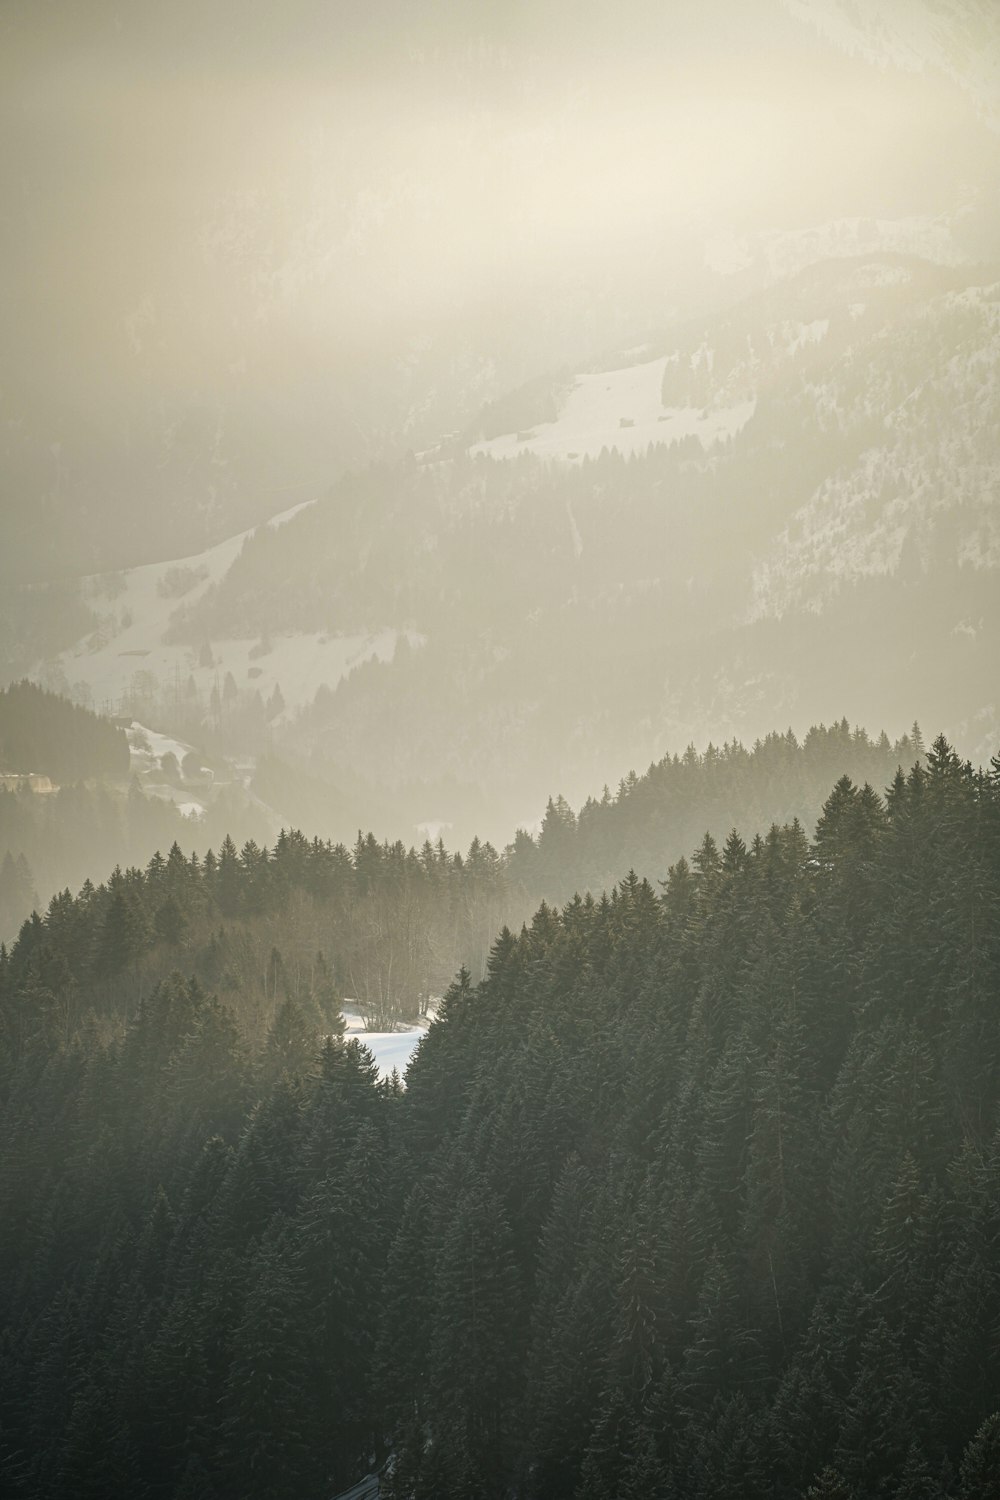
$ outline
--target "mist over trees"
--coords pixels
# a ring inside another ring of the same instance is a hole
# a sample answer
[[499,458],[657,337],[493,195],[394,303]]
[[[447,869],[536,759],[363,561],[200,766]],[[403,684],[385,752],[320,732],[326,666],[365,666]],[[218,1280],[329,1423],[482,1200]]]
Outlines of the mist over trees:
[[[196,823],[171,802],[142,792],[137,786],[96,783],[71,783],[43,795],[19,784],[0,791],[0,847],[5,851],[0,869],[0,941],[11,941],[40,898],[46,907],[52,895],[100,878],[110,865],[130,868],[140,861],[144,866],[154,851],[180,841],[185,845],[224,838],[231,827],[241,839],[267,840],[274,822],[239,790],[223,796]],[[6,869],[8,859],[23,872],[15,882]]]
[[23,640],[22,664],[49,684],[234,759],[277,759],[339,795],[342,825],[314,824],[291,791],[283,819],[339,839],[373,826],[381,837],[410,837],[421,823],[448,824],[461,845],[477,835],[499,845],[558,786],[576,804],[605,781],[693,741],[751,740],[781,723],[802,732],[835,707],[862,722],[900,729],[916,715],[943,727],[964,753],[983,758],[996,746],[995,659],[1000,647],[995,480],[997,281],[993,262],[932,264],[917,230],[909,253],[879,249],[876,220],[867,240],[841,224],[817,233],[812,259],[754,290],[736,284],[722,304],[644,331],[640,342],[580,362],[533,424],[476,441],[476,428],[442,434],[438,443],[330,476],[324,493],[200,557],[81,579],[77,587],[96,617],[86,629],[70,622],[58,649],[35,630]]
[[[90,1020],[67,1005],[66,935],[80,908],[51,912],[0,964],[2,1128],[23,1170],[3,1175],[0,1219],[5,1369],[2,1444],[12,1495],[276,1496],[331,1492],[391,1451],[390,1494],[420,1497],[676,1495],[987,1500],[996,1467],[1000,1269],[996,1256],[1000,945],[1000,761],[977,773],[941,740],[882,796],[841,776],[827,798],[812,842],[794,823],[751,838],[704,839],[672,868],[661,892],[631,873],[605,896],[540,907],[519,937],[503,929],[477,985],[464,970],[451,986],[406,1080],[378,1083],[363,1047],[326,1039],[290,997],[255,1034],[220,994],[177,972],[148,989],[124,1030],[104,1004]],[[129,882],[108,886],[102,959],[116,984],[129,968]],[[199,881],[175,852],[155,875],[162,895]],[[236,901],[235,854],[225,851],[211,876]],[[307,853],[306,841],[287,844],[275,871]],[[238,877],[241,901],[254,886],[248,857]]]
[[624,867],[655,883],[664,880],[668,866],[708,832],[720,843],[735,829],[749,841],[760,828],[796,822],[810,835],[819,816],[831,778],[843,774],[877,787],[887,786],[900,767],[909,767],[924,754],[923,738],[918,724],[893,744],[884,733],[875,741],[860,727],[852,730],[846,720],[810,728],[800,743],[792,732],[771,733],[748,749],[737,742],[665,756],[640,776],[632,772],[620,782],[614,795],[606,787],[601,798],[589,797],[576,815],[563,797],[549,799],[537,838],[529,841],[520,830],[508,855],[510,874],[536,899],[563,902],[577,892],[609,890]]
[[[51,961],[71,977],[76,1019],[92,1007],[124,1018],[177,965],[230,994],[229,1004],[254,1037],[272,1021],[281,999],[292,998],[314,1015],[316,952],[325,952],[340,995],[356,999],[367,1016],[386,1024],[417,1016],[463,966],[478,980],[499,927],[528,920],[539,901],[562,902],[574,893],[609,889],[623,867],[657,883],[702,830],[721,842],[732,829],[790,822],[811,833],[831,777],[838,772],[882,786],[924,751],[919,726],[893,745],[884,734],[877,740],[843,722],[811,729],[800,745],[792,733],[770,735],[749,750],[735,743],[666,757],[640,777],[633,773],[575,814],[563,797],[550,798],[536,837],[521,830],[503,852],[476,837],[464,855],[426,840],[420,850],[360,832],[351,845],[284,829],[271,847],[250,836],[239,847],[229,835],[202,857],[178,843],[178,824],[186,840],[233,815],[233,803],[222,801],[194,825],[171,805],[133,792],[117,801],[101,789],[67,788],[50,797],[0,795],[0,829],[21,852],[0,867],[0,911],[12,939],[37,898],[32,881],[56,852],[64,862],[85,852],[64,842],[71,817],[92,864],[98,834],[117,861],[112,878],[95,886],[89,877],[75,899],[65,887],[23,928],[11,954],[15,968]],[[155,841],[158,831],[170,839],[168,855],[158,851],[140,868],[120,858]],[[281,962],[268,978],[274,953]]]
[[0,1031],[0,1486],[4,1500],[760,1500],[1000,1500],[1000,4],[995,0],[370,0],[361,8],[315,0],[8,0],[0,6]]

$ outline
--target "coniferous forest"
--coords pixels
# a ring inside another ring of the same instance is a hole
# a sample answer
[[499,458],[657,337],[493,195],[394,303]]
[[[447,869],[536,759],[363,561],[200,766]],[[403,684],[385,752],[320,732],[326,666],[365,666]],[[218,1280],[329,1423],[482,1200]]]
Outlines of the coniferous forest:
[[[792,732],[771,734],[748,750],[738,742],[664,757],[640,777],[633,772],[575,813],[561,795],[549,800],[536,837],[520,829],[504,852],[475,837],[465,855],[425,841],[421,850],[359,833],[352,847],[285,829],[270,850],[251,836],[238,845],[227,833],[216,852],[185,854],[176,837],[206,832],[229,812],[242,822],[242,811],[223,801],[195,824],[167,805],[133,790],[115,803],[102,788],[73,785],[49,797],[0,793],[0,842],[9,846],[0,868],[0,936],[17,933],[36,900],[25,850],[56,844],[67,861],[67,846],[114,849],[122,859],[105,883],[84,881],[76,901],[65,888],[47,903],[44,942],[70,980],[68,1003],[75,1019],[92,1007],[124,1019],[158,980],[178,968],[221,990],[251,1036],[261,1034],[285,999],[309,1013],[321,989],[354,997],[370,1020],[389,1023],[418,1015],[464,965],[478,981],[501,925],[521,926],[542,902],[561,903],[580,891],[609,889],[625,869],[655,882],[708,831],[721,842],[735,825],[749,839],[758,828],[797,820],[811,833],[832,780],[840,773],[880,785],[924,750],[919,725],[894,743],[841,722],[811,727],[800,744]],[[37,949],[42,920],[35,917],[22,935],[21,954]],[[168,855],[156,851],[143,869],[128,862],[162,836]]]
[[43,773],[58,782],[81,781],[96,775],[128,775],[129,753],[125,733],[107,720],[24,679],[0,690],[0,773]]
[[[830,790],[811,840],[796,822],[720,841],[707,834],[658,886],[627,872],[609,893],[540,906],[528,924],[495,937],[480,983],[460,969],[405,1079],[378,1080],[370,1055],[336,1026],[335,954],[299,972],[281,956],[259,982],[270,1010],[195,966],[143,981],[140,891],[159,890],[160,947],[182,951],[182,924],[208,900],[256,902],[255,921],[288,897],[288,868],[312,846],[292,839],[254,875],[226,855],[193,866],[178,854],[28,922],[0,969],[4,1162],[0,1230],[4,1381],[0,1433],[7,1494],[28,1497],[329,1497],[378,1465],[397,1500],[819,1497],[858,1500],[990,1500],[1000,1472],[1000,767],[976,772],[942,740],[881,793],[842,776]],[[73,971],[88,901],[106,903],[93,975]]]
[[1000,1500],[1000,0],[211,0],[0,0],[0,1305],[0,1500]]

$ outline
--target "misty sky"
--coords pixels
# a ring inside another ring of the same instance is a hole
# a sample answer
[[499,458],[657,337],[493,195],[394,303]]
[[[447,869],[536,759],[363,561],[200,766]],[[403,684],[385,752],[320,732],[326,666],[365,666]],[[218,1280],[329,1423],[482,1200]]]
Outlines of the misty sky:
[[714,234],[849,215],[938,213],[951,204],[985,134],[969,99],[941,74],[861,67],[800,16],[809,3],[568,3],[317,3],[111,3],[107,0],[8,0],[0,11],[0,189],[2,204],[5,485],[13,512],[43,500],[57,517],[78,505],[101,528],[111,510],[167,502],[178,486],[202,487],[206,531],[233,514],[244,468],[259,475],[261,514],[290,502],[379,441],[370,389],[411,362],[415,387],[383,422],[418,421],[429,345],[453,361],[476,349],[478,380],[523,378],[669,316],[704,291],[704,243]]

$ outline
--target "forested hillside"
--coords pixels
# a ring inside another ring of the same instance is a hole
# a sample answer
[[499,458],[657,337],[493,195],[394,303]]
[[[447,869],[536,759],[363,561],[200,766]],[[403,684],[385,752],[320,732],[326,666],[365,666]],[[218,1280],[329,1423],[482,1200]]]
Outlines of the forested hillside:
[[[498,844],[557,786],[575,803],[625,765],[646,763],[690,741],[763,735],[778,722],[802,732],[836,703],[858,720],[899,726],[929,714],[966,753],[985,759],[996,747],[995,661],[1000,650],[995,413],[1000,389],[1000,286],[996,265],[942,266],[895,252],[835,253],[834,236],[825,255],[768,287],[644,333],[639,343],[601,353],[554,386],[530,425],[466,447],[454,433],[435,447],[339,476],[325,495],[200,555],[79,581],[93,619],[53,654],[40,643],[23,667],[200,743],[218,737],[240,759],[270,753],[336,788],[361,785],[368,804],[388,795],[403,814],[392,830],[450,822],[462,844],[476,833]],[[530,418],[515,402],[510,420]]]
[[883,732],[876,741],[862,728],[852,729],[845,721],[811,727],[800,743],[792,732],[769,734],[749,749],[735,741],[697,753],[692,745],[681,755],[667,755],[639,776],[631,772],[612,793],[606,787],[601,798],[588,798],[576,815],[562,797],[550,798],[538,837],[529,841],[521,831],[508,853],[510,874],[537,900],[566,901],[576,892],[608,890],[628,868],[656,884],[666,877],[668,866],[692,848],[707,831],[721,842],[734,828],[749,841],[759,829],[797,821],[811,835],[831,784],[842,774],[877,787],[886,787],[900,767],[908,768],[923,756],[924,744],[918,724],[893,744]]
[[1000,1074],[1000,762],[980,777],[937,742],[924,769],[897,778],[886,798],[838,781],[811,846],[794,828],[702,847],[674,868],[662,898],[630,876],[608,900],[540,911],[527,934],[499,941],[483,986],[458,985],[418,1055],[401,1112],[415,1183],[389,1254],[388,1306],[409,1308],[405,1334],[388,1353],[400,1495],[526,1494],[596,1500],[612,1496],[801,1496],[991,1496],[1000,1457],[998,1193]]
[[[705,735],[708,724],[764,733],[759,711],[805,725],[822,711],[814,685],[860,714],[897,716],[929,695],[956,726],[982,711],[984,735],[993,723],[991,663],[997,638],[995,422],[999,310],[995,269],[943,270],[911,257],[884,254],[824,260],[722,311],[650,336],[631,374],[660,371],[649,428],[632,443],[643,418],[630,386],[609,395],[604,439],[542,420],[473,455],[448,445],[421,465],[385,467],[349,478],[286,527],[253,537],[224,579],[172,628],[186,642],[252,634],[263,613],[273,634],[408,627],[421,643],[389,663],[373,660],[297,717],[292,736],[353,767],[378,767],[383,780],[429,774],[431,766],[487,766],[493,799],[524,760],[585,785],[643,749]],[[613,393],[629,371],[597,365],[578,380]],[[711,424],[738,410],[745,421],[728,434]],[[405,745],[390,730],[394,721],[408,724]],[[348,554],[362,559],[353,571],[337,565]],[[544,763],[556,743],[562,762]]]
[[129,749],[124,731],[106,719],[24,679],[0,691],[0,773],[45,773],[55,782],[78,781],[97,776],[126,776],[129,768]]
[[[87,880],[76,899],[65,889],[23,931],[11,954],[15,969],[69,974],[75,1019],[91,1010],[125,1019],[159,980],[178,968],[223,991],[248,1034],[257,1039],[287,997],[315,1017],[316,954],[322,951],[337,1000],[350,995],[380,1024],[417,1015],[463,965],[478,980],[499,927],[528,921],[539,901],[561,902],[577,891],[603,892],[629,867],[654,883],[665,879],[670,865],[706,831],[721,841],[734,827],[750,838],[757,827],[796,822],[811,834],[831,780],[843,774],[881,786],[923,754],[919,726],[894,744],[883,734],[877,741],[845,722],[812,728],[800,745],[792,733],[770,735],[749,750],[737,743],[670,756],[574,812],[562,797],[551,799],[536,838],[521,830],[503,853],[477,837],[464,855],[426,841],[421,850],[359,834],[351,846],[285,829],[270,849],[251,836],[239,848],[229,836],[202,857],[177,843],[217,829],[228,813],[246,822],[246,809],[228,800],[215,805],[197,824],[182,819],[173,806],[133,792],[124,800],[99,789],[65,788],[54,797],[0,794],[0,847],[11,849],[0,868],[0,924],[16,914],[12,938],[31,905],[37,848],[92,869],[96,842],[124,864],[96,888]],[[126,863],[155,845],[158,834],[165,848],[140,868]]]
[[1000,0],[370,0],[365,5],[234,0],[0,0],[0,349],[0,822],[0,1500],[1000,1500]]
[[[195,869],[177,853],[147,876],[115,878],[104,891],[105,923],[70,901],[29,926],[0,967],[0,1123],[12,1168],[0,1180],[0,1273],[5,1371],[0,1437],[11,1494],[28,1497],[327,1497],[391,1454],[391,1494],[421,1500],[689,1497],[693,1500],[992,1500],[1000,1456],[1000,1133],[1000,761],[977,773],[941,741],[883,796],[842,776],[828,796],[812,842],[796,824],[700,844],[674,864],[662,893],[631,873],[609,895],[540,908],[520,936],[501,931],[479,985],[461,972],[400,1088],[376,1083],[362,1049],[317,1032],[289,995],[255,1034],[215,987],[179,975],[162,979],[121,1027],[133,956],[111,942],[148,887],[174,919],[167,892],[214,889],[214,900],[251,902],[314,847],[293,837],[263,865],[222,856]],[[73,923],[106,933],[103,1002],[67,973]]]
[[266,840],[274,821],[238,787],[220,797],[196,823],[171,802],[144,793],[135,785],[97,780],[92,783],[73,782],[42,796],[19,784],[0,791],[0,941],[11,942],[39,899],[47,906],[50,893],[69,887],[77,888],[117,863],[127,868],[147,861],[158,848],[166,849],[177,840],[187,843],[221,841],[230,827],[243,839]]

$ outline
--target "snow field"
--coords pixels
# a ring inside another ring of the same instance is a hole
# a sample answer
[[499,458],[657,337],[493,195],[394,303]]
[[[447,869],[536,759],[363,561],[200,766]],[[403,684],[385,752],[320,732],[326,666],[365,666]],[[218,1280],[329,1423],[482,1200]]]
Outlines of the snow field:
[[[45,683],[62,674],[71,689],[85,683],[95,709],[115,712],[125,696],[184,694],[191,679],[200,697],[206,702],[215,686],[221,691],[230,672],[238,689],[258,690],[266,700],[279,685],[288,711],[312,702],[319,685],[336,686],[353,667],[369,659],[391,660],[399,633],[389,629],[370,635],[332,636],[322,633],[273,637],[268,652],[260,654],[257,639],[211,640],[212,663],[202,665],[199,649],[163,641],[177,606],[195,602],[226,575],[251,532],[243,532],[201,553],[108,575],[94,575],[82,580],[84,596],[109,623],[50,662],[36,664],[32,676]],[[169,591],[170,574],[189,573],[192,583],[182,594]],[[267,525],[280,526],[306,506],[300,504],[274,517]],[[169,748],[153,749],[157,758]]]
[[349,1001],[342,1007],[346,1024],[345,1039],[356,1039],[371,1051],[379,1071],[380,1077],[387,1078],[395,1067],[403,1075],[420,1040],[426,1033],[429,1023],[429,1019],[393,1032],[375,1032],[367,1031],[360,1013]]
[[660,396],[668,356],[619,369],[578,376],[555,423],[542,423],[524,433],[509,433],[472,446],[471,452],[504,460],[529,452],[545,458],[567,460],[597,457],[603,448],[616,449],[625,456],[646,451],[649,445],[670,443],[695,435],[705,448],[738,432],[752,416],[756,403],[752,400],[712,410],[664,407]]

